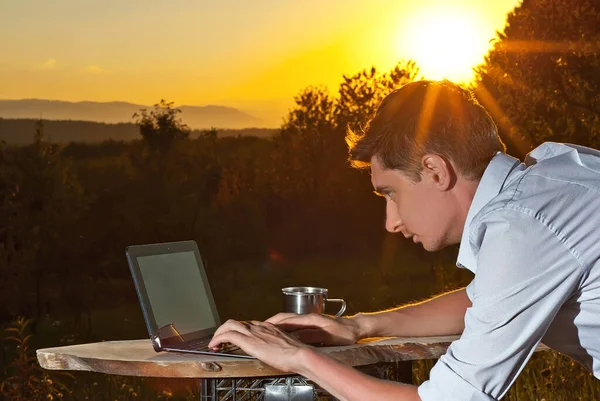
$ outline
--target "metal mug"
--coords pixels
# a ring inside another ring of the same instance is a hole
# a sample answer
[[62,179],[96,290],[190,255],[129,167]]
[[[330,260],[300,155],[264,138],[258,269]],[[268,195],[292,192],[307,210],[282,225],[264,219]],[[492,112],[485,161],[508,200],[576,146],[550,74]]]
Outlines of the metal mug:
[[346,302],[342,299],[328,299],[327,294],[328,290],[326,288],[312,287],[288,287],[282,289],[284,296],[284,312],[288,312],[298,314],[316,313],[321,314],[326,310],[326,302],[342,303],[339,311],[334,316],[339,317],[346,311]]

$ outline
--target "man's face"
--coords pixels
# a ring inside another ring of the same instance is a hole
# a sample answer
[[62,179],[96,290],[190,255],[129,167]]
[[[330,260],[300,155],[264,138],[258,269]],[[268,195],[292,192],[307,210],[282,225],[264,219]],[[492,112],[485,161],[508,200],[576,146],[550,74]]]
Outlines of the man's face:
[[373,157],[371,164],[371,171],[372,183],[376,193],[384,197],[386,201],[386,229],[390,232],[401,233],[407,238],[412,238],[415,243],[421,243],[427,251],[437,251],[448,245],[456,242],[452,223],[456,220],[452,213],[452,202],[447,193],[441,189],[434,177],[424,173],[420,182],[415,183],[398,170],[384,169],[377,157]]

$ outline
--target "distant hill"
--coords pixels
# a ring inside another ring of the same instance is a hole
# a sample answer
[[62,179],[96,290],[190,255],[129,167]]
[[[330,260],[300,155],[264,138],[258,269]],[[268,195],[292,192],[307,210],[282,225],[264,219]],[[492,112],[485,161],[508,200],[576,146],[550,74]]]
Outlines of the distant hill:
[[[141,138],[138,127],[132,123],[122,123],[110,124],[86,121],[63,121],[43,120],[44,126],[44,134],[48,141],[63,144],[74,142],[99,143],[111,139],[117,141],[129,141]],[[0,118],[0,140],[10,144],[31,144],[34,137],[36,119],[10,119]],[[270,137],[279,130],[267,128],[247,128],[243,129],[217,129],[218,137],[237,136],[247,136]],[[201,134],[203,130],[193,130],[190,136],[195,137]]]
[[[121,102],[72,102],[37,99],[24,99],[20,100],[0,100],[0,117],[7,119],[36,119],[41,117],[45,120],[59,120],[92,121],[114,124],[132,122],[133,114],[144,108],[151,110],[152,106]],[[180,116],[184,122],[193,129],[206,129],[211,127],[236,129],[247,128],[278,128],[264,120],[234,108],[222,106],[184,106],[177,106],[182,112]]]

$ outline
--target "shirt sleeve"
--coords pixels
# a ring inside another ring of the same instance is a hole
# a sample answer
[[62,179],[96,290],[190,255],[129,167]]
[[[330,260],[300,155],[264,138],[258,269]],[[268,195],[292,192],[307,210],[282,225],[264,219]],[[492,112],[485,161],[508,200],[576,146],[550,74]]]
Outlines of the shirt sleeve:
[[502,398],[523,368],[564,302],[574,293],[583,276],[583,269],[566,241],[558,236],[540,219],[524,211],[500,209],[481,218],[472,234],[471,241],[475,249],[479,249],[476,276],[467,291],[472,302],[465,315],[465,329],[460,338],[452,344],[430,372],[430,378],[418,388],[419,395],[423,401],[445,400],[464,401],[475,401],[494,400]]

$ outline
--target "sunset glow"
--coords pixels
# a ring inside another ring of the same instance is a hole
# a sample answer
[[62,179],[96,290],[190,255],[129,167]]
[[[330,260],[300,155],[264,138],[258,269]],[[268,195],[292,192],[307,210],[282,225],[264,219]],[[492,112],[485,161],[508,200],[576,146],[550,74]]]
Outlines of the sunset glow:
[[[400,36],[407,53],[417,62],[425,78],[434,79],[446,78],[454,81],[469,82],[473,77],[473,68],[481,63],[490,46],[489,39],[489,34],[482,22],[482,18],[465,10],[460,11],[439,9],[425,10],[405,18]],[[410,38],[407,42],[406,38]]]
[[16,39],[5,41],[0,57],[0,99],[36,98],[75,101],[124,101],[150,105],[164,98],[179,104],[194,105],[214,104],[240,108],[269,121],[275,127],[292,104],[294,96],[307,86],[324,85],[335,93],[344,75],[352,75],[373,66],[382,72],[390,71],[400,60],[414,59],[424,77],[467,81],[473,78],[472,68],[481,62],[496,31],[503,29],[507,14],[520,0],[498,0],[490,3],[477,0],[422,0],[418,2],[403,0],[377,0],[367,3],[342,0],[289,2],[266,0],[255,2],[236,0],[221,3],[186,0],[167,2],[152,0],[141,2],[84,2],[77,0],[60,0],[61,8],[40,0],[24,0],[0,3],[0,37]]

